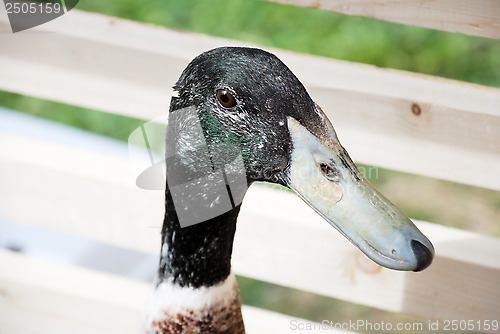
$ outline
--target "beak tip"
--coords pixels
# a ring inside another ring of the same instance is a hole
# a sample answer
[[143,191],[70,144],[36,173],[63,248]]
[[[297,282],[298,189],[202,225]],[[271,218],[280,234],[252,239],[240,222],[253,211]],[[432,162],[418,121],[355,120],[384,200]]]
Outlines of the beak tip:
[[423,270],[430,266],[432,262],[434,254],[433,250],[430,249],[419,241],[415,240],[411,240],[411,247],[414,254],[417,260],[417,265],[415,269],[412,271],[417,272],[418,272]]

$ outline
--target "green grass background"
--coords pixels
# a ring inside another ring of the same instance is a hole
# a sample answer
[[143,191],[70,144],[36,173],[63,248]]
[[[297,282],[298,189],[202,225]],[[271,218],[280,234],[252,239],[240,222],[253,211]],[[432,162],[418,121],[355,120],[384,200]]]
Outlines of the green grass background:
[[[500,41],[389,23],[372,19],[347,16],[325,11],[251,0],[142,0],[111,0],[105,1],[81,0],[76,9],[101,13],[159,25],[174,29],[224,37],[256,43],[261,45],[385,67],[417,72],[492,86],[500,87]],[[371,181],[408,214],[413,218],[427,220],[491,235],[500,236],[500,196],[498,192],[381,169],[371,177]],[[391,321],[414,321],[409,318],[356,305],[245,278],[238,277],[243,302],[318,321],[326,319],[342,322],[351,319],[365,319]],[[128,136],[142,121],[101,112],[0,91],[0,105],[95,132],[121,140],[126,140]]]

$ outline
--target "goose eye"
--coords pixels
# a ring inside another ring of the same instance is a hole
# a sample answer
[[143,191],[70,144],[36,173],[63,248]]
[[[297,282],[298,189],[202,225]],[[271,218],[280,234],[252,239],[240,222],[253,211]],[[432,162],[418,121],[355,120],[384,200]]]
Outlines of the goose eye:
[[234,108],[237,104],[236,98],[229,92],[226,90],[222,89],[217,91],[217,98],[221,106],[225,108]]

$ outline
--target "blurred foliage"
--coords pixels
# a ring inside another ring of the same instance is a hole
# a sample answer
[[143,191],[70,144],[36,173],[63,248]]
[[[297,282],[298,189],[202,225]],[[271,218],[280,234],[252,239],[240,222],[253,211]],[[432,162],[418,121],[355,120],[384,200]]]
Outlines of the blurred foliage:
[[[337,324],[344,324],[350,321],[363,320],[374,323],[383,321],[386,323],[417,323],[423,321],[410,316],[383,311],[369,307],[352,303],[342,300],[331,298],[281,286],[259,281],[245,277],[237,276],[237,281],[240,288],[240,297],[244,304],[272,310],[282,313],[320,323],[324,320]],[[424,330],[417,332],[422,334],[431,333],[423,326]],[[371,332],[360,328],[357,332],[364,333],[369,333]],[[406,333],[411,333],[411,331],[406,331]]]

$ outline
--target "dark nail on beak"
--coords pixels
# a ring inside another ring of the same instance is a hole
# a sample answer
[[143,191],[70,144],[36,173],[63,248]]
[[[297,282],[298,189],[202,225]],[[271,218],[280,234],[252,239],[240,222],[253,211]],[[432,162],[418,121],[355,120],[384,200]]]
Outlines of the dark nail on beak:
[[417,267],[413,270],[416,272],[421,271],[428,267],[432,262],[433,258],[433,253],[425,246],[420,242],[416,240],[412,240],[411,243],[412,250],[417,260]]

